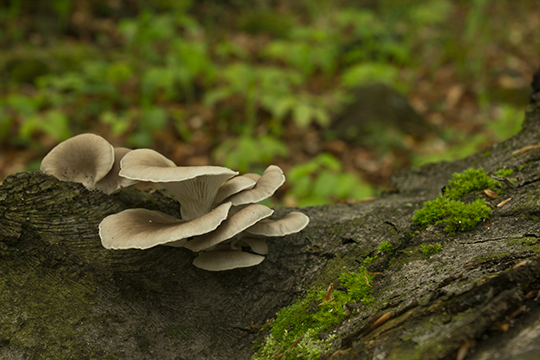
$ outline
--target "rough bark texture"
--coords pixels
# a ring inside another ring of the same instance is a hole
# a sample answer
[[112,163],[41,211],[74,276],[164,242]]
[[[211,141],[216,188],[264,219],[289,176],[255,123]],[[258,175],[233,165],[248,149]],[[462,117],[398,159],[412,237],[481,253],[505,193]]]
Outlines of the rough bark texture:
[[[328,357],[336,359],[453,359],[468,350],[467,359],[537,359],[540,351],[540,260],[539,164],[540,148],[517,155],[511,153],[527,145],[536,145],[540,138],[540,105],[527,107],[523,130],[513,138],[472,157],[452,163],[440,163],[405,172],[394,178],[396,192],[386,194],[376,201],[353,204],[340,204],[302,209],[312,220],[302,233],[269,241],[270,253],[265,261],[257,267],[221,272],[208,272],[192,267],[191,262],[196,255],[185,249],[161,246],[148,250],[113,251],[102,248],[97,229],[103,217],[128,208],[140,207],[160,210],[179,217],[178,204],[160,191],[151,193],[128,189],[112,196],[87,190],[78,184],[62,182],[40,173],[18,173],[6,178],[0,189],[0,359],[249,359],[253,352],[252,341],[263,336],[251,324],[264,324],[281,308],[291,304],[306,287],[323,287],[336,280],[340,273],[357,268],[367,256],[380,255],[367,269],[380,273],[374,279],[373,294],[377,301],[369,306],[356,305],[350,318],[334,329],[339,335]],[[500,167],[512,168],[518,180],[516,188],[506,186],[500,199],[490,200],[494,205],[507,198],[513,199],[503,207],[494,209],[488,222],[478,224],[475,230],[449,237],[440,225],[411,236],[418,229],[411,224],[412,215],[427,201],[438,195],[453,173],[481,165],[490,174]],[[443,251],[429,256],[421,254],[420,244],[442,243]],[[380,253],[376,248],[384,241],[392,242],[393,254]],[[292,209],[277,209],[278,218]]]

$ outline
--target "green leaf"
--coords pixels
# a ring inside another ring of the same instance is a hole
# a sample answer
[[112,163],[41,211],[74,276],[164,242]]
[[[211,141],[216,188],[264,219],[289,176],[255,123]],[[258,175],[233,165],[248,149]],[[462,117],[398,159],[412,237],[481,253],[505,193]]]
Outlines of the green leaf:
[[306,128],[310,125],[312,117],[312,108],[309,106],[304,104],[300,104],[293,108],[293,121],[301,128]]

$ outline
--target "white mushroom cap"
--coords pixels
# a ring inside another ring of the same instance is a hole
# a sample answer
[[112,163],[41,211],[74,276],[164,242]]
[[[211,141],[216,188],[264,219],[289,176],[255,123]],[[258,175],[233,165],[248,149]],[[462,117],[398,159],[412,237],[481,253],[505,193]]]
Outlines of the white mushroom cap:
[[179,167],[166,157],[151,149],[136,149],[125,155],[121,162],[120,176],[135,180],[157,182],[168,190],[177,198],[181,205],[181,212],[183,220],[190,220],[207,213],[211,210],[219,188],[224,182],[239,173],[220,166],[193,166]]
[[153,211],[145,209],[129,209],[107,217],[99,224],[99,233],[103,246],[108,249],[126,249],[130,248],[145,249],[153,247],[157,245],[171,243],[175,246],[180,246],[190,237],[201,235],[214,230],[227,218],[231,203],[224,203],[206,214],[190,221],[184,221],[158,211]]
[[236,250],[242,250],[242,246],[248,246],[254,252],[261,255],[268,255],[268,246],[265,240],[256,238],[242,237],[243,238],[233,240],[231,243],[231,249]]
[[102,137],[94,134],[80,134],[62,142],[55,147],[43,158],[40,168],[43,173],[54,176],[60,180],[82,183],[87,189],[93,189],[96,183],[105,177],[111,169],[114,163],[114,151],[113,146]]
[[282,236],[298,232],[305,228],[309,222],[309,217],[302,213],[298,212],[291,212],[281,219],[275,221],[269,220],[262,220],[246,230],[247,233],[265,236]]
[[214,231],[201,236],[189,241],[183,246],[195,252],[208,249],[220,243],[233,237],[263,219],[270,216],[273,212],[273,210],[263,205],[255,204],[246,207],[242,209],[230,216]]
[[[264,172],[262,176],[258,180],[255,186],[251,189],[242,191],[226,199],[226,201],[231,201],[235,207],[243,204],[256,203],[265,199],[273,195],[278,188],[285,182],[285,177],[282,170],[277,165],[270,165]],[[255,178],[257,177],[252,177],[252,174],[245,174],[249,177]]]
[[249,189],[256,185],[256,180],[251,179],[249,176],[241,175],[242,176],[237,176],[231,179],[224,184],[220,187],[214,200],[214,204],[218,204],[222,202],[226,198],[239,192],[244,190]]
[[261,177],[261,175],[254,173],[246,173],[241,176],[247,177],[255,181],[255,182],[259,181],[259,180]]
[[132,149],[121,147],[114,147],[114,162],[113,166],[109,172],[105,177],[95,184],[95,188],[102,191],[107,194],[111,194],[116,192],[125,187],[127,187],[135,184],[139,181],[135,180],[132,180],[119,176],[120,166],[121,159]]
[[220,271],[253,266],[260,264],[264,260],[264,256],[257,255],[240,251],[230,250],[232,251],[216,251],[204,252],[194,259],[193,264],[194,265],[199,268],[210,271]]

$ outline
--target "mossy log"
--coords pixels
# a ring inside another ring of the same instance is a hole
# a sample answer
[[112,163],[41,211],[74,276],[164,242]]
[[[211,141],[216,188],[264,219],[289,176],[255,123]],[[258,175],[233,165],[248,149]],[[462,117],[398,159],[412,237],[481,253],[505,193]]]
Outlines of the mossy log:
[[[444,162],[401,173],[394,178],[395,190],[370,203],[340,204],[302,209],[312,220],[302,233],[269,240],[270,255],[257,267],[212,273],[192,267],[195,254],[185,249],[160,246],[147,250],[108,251],[101,246],[97,227],[104,217],[128,208],[156,209],[179,217],[179,205],[162,191],[146,192],[130,188],[111,196],[35,172],[14,174],[6,178],[0,188],[0,359],[248,359],[254,354],[253,341],[264,337],[259,327],[312,286],[325,288],[344,272],[357,269],[367,257],[379,256],[367,269],[377,274],[373,281],[374,304],[354,304],[350,317],[333,330],[337,337],[330,352],[322,357],[337,359],[463,359],[537,359],[540,348],[540,212],[539,167],[540,147],[516,154],[516,150],[540,143],[540,105],[529,105],[522,131],[512,138],[470,158],[450,163]],[[499,199],[485,199],[495,206],[488,221],[478,224],[474,230],[449,237],[441,225],[422,230],[412,224],[412,216],[425,202],[437,196],[453,174],[471,167],[482,167],[491,175],[499,168],[513,169],[516,184],[505,186]],[[419,245],[441,243],[442,249],[438,254],[424,255]],[[392,253],[384,253],[376,249],[384,240],[392,244]],[[292,209],[277,209],[277,218]],[[510,201],[498,209],[497,204],[510,197]]]

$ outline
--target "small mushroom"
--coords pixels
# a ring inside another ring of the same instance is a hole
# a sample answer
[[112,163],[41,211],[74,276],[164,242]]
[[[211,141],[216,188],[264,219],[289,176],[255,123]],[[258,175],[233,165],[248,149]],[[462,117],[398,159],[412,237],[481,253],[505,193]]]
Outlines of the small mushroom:
[[120,176],[133,180],[154,182],[160,184],[172,193],[180,203],[182,219],[191,220],[207,213],[213,208],[215,198],[221,185],[227,180],[233,177],[239,173],[224,167],[214,166],[191,166],[179,167],[166,157],[151,149],[137,149],[126,154],[121,162]]
[[272,215],[273,210],[263,205],[258,204],[254,204],[246,207],[231,215],[214,231],[205,234],[188,241],[184,246],[185,247],[195,252],[211,248],[222,242],[231,238],[257,223],[261,220]]
[[265,258],[264,256],[257,255],[240,251],[230,250],[228,251],[216,251],[204,252],[194,259],[193,264],[194,265],[199,268],[210,271],[220,271],[253,266],[260,264]]
[[120,166],[121,159],[132,149],[121,147],[115,147],[114,150],[114,163],[111,169],[107,175],[102,179],[95,184],[95,188],[107,194],[111,194],[121,190],[121,189],[138,183],[138,180],[132,180],[119,176]]
[[214,230],[226,219],[231,205],[230,201],[219,206],[208,213],[190,221],[181,220],[161,212],[144,209],[129,209],[105,218],[99,225],[99,234],[103,246],[108,249],[126,249],[130,248],[147,249],[162,244],[174,246],[182,246],[189,237],[205,234]]
[[62,142],[55,147],[43,158],[40,168],[43,173],[54,176],[60,180],[76,182],[83,184],[88,189],[94,189],[96,184],[106,176],[114,165],[114,149],[112,145],[102,137],[97,135],[88,133],[75,136]]
[[[259,202],[273,195],[278,188],[285,182],[285,177],[282,170],[277,165],[270,165],[264,172],[262,176],[258,179],[254,187],[250,189],[242,191],[225,199],[225,201],[231,201],[234,206]],[[250,177],[254,179],[258,177],[253,174],[246,174],[242,176]]]
[[254,235],[271,236],[269,237],[278,236],[282,236],[298,232],[305,228],[309,222],[309,217],[302,213],[298,212],[291,212],[281,219],[273,221],[274,220],[262,220],[250,227],[246,229],[246,232]]

